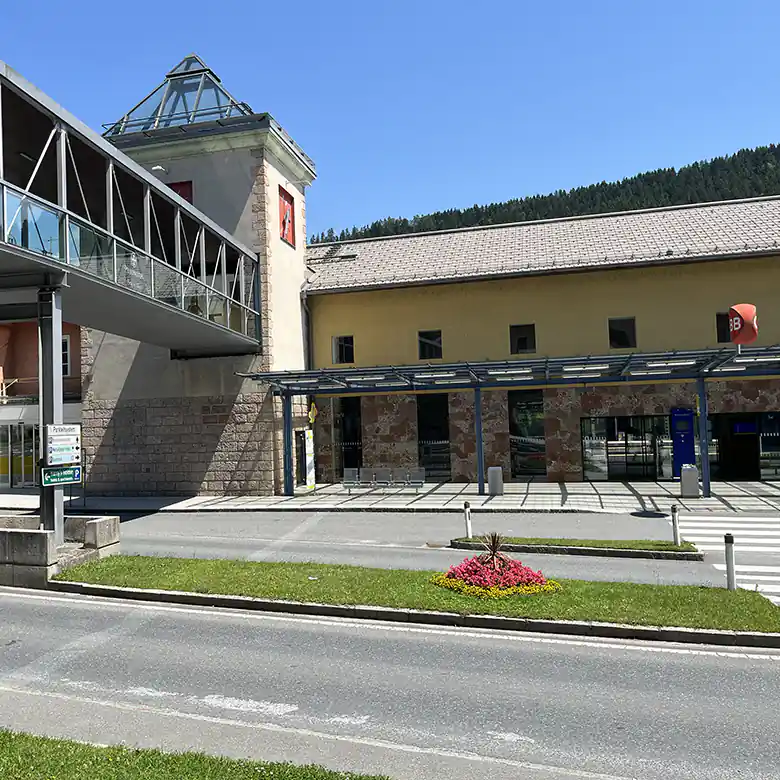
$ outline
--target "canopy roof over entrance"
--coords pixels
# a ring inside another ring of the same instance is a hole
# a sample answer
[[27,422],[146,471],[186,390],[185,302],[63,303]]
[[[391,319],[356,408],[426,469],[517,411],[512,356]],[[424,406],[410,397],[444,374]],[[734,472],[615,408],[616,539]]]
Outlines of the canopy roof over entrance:
[[301,371],[263,372],[240,375],[269,384],[280,395],[341,395],[353,393],[374,394],[398,391],[435,390],[446,392],[451,390],[502,387],[581,385],[627,382],[675,380],[690,380],[702,377],[716,379],[780,375],[780,344],[766,347],[743,348],[739,353],[734,346],[704,350],[623,354],[554,358],[534,358],[500,361],[421,364],[410,366],[349,367]]

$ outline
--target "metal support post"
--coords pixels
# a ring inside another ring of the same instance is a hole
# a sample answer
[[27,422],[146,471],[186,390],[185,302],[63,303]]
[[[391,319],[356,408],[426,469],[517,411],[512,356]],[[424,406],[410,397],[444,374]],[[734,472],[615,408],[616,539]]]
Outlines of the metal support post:
[[734,553],[734,536],[730,533],[724,534],[725,552],[726,569],[727,587],[731,592],[736,590],[735,560]]
[[[57,184],[57,203],[64,209],[68,207],[67,181],[67,147],[68,143],[67,130],[61,125],[57,131],[56,146]],[[59,218],[59,257],[66,265],[70,263],[70,238],[69,217],[67,213],[60,213]]]
[[282,395],[283,418],[283,464],[284,486],[284,495],[289,496],[294,496],[293,440],[292,397],[288,394]]
[[681,546],[681,540],[679,526],[679,508],[676,504],[671,507],[671,515],[673,534],[673,542],[675,546]]
[[[41,412],[41,428],[40,435],[45,437],[48,424],[62,424],[63,418],[62,341],[62,317],[61,294],[59,288],[41,288],[38,293],[38,312],[39,350],[41,370],[39,380],[39,401]],[[41,522],[44,529],[54,531],[55,544],[60,547],[64,542],[64,496],[62,487],[42,487],[40,489],[40,510]],[[41,465],[45,463],[45,450]]]
[[470,502],[466,501],[464,503],[464,515],[466,538],[471,539],[473,534],[472,533],[471,513]]
[[[2,104],[4,88],[0,83],[0,178],[4,178],[4,155],[3,132],[2,128],[3,126],[3,119]],[[5,220],[3,217],[3,228],[5,225]]]
[[114,238],[114,167],[113,162],[109,161],[106,168],[106,229],[111,236],[110,241],[111,265],[109,278],[117,284],[117,261],[116,242]]
[[702,485],[702,496],[708,499],[711,495],[711,487],[709,453],[708,408],[708,402],[705,382],[704,377],[698,377],[697,382],[699,417],[699,449],[701,469]]
[[483,436],[482,425],[481,392],[481,388],[477,387],[474,391],[476,448],[478,480],[478,491],[479,495],[485,495],[485,477]]

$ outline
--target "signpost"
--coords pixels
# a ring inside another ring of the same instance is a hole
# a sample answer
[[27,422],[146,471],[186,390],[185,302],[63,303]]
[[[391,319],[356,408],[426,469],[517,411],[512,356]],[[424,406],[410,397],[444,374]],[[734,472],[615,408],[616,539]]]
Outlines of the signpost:
[[83,474],[82,467],[81,424],[47,424],[45,428],[45,450],[44,459],[40,472],[41,487],[56,487],[81,483]]
[[41,471],[41,486],[47,487],[76,484],[80,484],[82,480],[82,470],[81,466],[57,466],[53,467],[44,467]]
[[81,464],[81,424],[50,424],[46,426],[45,459],[45,466],[60,466]]

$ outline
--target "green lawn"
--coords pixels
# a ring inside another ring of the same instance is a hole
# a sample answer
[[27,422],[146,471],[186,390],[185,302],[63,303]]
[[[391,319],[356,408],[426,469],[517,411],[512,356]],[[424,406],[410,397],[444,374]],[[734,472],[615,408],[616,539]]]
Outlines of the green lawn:
[[557,579],[554,571],[544,571],[545,575],[559,581],[563,587],[562,593],[498,599],[479,599],[462,595],[433,585],[429,580],[434,572],[380,569],[309,563],[260,563],[230,560],[206,560],[132,556],[114,556],[70,569],[56,578],[113,586],[229,594],[263,598],[350,605],[359,604],[471,614],[490,614],[520,617],[614,622],[642,625],[661,625],[780,632],[780,610],[758,594],[742,590],[730,592],[723,588],[654,585]]
[[[691,542],[684,542],[678,546],[669,541],[641,539],[637,540],[615,540],[559,538],[509,537],[504,537],[504,544],[530,545],[563,546],[629,549],[636,549],[658,551],[696,552],[697,548]],[[454,540],[460,542],[466,542],[481,543],[481,537],[463,537]]]
[[289,764],[256,762],[213,757],[195,753],[171,754],[153,750],[136,750],[117,747],[96,747],[69,741],[48,739],[0,730],[0,778],[5,780],[261,780],[265,777],[269,780],[390,780],[386,778],[330,771],[316,766],[296,766]]

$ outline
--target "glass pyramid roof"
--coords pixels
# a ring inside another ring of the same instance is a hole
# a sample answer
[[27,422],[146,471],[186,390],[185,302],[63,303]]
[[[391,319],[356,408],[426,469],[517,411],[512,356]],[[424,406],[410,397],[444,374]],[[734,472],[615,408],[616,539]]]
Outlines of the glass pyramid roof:
[[220,80],[196,54],[190,54],[171,70],[159,86],[118,121],[109,125],[104,135],[108,137],[229,118],[253,113],[248,104],[238,102],[221,84]]

